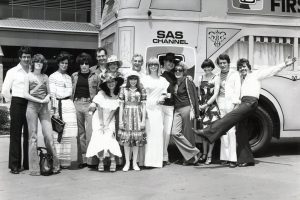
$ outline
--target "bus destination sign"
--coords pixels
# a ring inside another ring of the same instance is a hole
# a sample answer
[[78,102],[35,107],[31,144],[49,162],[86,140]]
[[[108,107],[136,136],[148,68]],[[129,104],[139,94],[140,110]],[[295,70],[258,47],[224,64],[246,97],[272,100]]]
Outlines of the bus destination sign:
[[228,0],[228,13],[252,14],[262,15],[283,16],[287,16],[300,17],[300,1],[298,0]]

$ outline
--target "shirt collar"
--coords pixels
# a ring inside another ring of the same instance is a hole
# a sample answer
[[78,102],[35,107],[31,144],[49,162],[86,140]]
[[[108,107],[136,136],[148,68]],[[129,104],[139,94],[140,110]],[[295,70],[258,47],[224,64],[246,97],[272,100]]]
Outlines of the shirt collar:
[[19,71],[25,71],[23,72],[27,73],[23,68],[21,64],[20,63],[16,66],[16,70]]

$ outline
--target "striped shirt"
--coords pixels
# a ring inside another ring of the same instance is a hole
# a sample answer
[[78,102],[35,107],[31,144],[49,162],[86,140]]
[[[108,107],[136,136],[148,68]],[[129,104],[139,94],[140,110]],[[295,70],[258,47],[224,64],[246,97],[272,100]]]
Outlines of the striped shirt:
[[58,108],[58,103],[57,98],[60,99],[66,98],[67,97],[71,97],[72,93],[72,81],[70,76],[66,74],[63,74],[57,71],[52,74],[51,74],[49,78],[49,82],[50,92],[52,100],[52,107],[57,108]]

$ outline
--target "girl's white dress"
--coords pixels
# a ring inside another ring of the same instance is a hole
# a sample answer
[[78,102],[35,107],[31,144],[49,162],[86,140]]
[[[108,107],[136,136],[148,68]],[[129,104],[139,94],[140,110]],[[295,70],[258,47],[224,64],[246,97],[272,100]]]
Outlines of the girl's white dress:
[[[100,124],[99,116],[98,114],[98,110],[96,110],[93,115],[92,122],[92,128],[93,130],[90,142],[87,150],[86,157],[100,156],[98,154],[103,152],[103,157],[109,157],[109,152],[118,157],[122,157],[122,155],[119,144],[116,139],[115,124],[115,116],[111,121],[107,129],[101,129]],[[103,110],[103,118],[105,122],[109,116],[111,111],[113,111],[117,109],[119,105],[118,97],[115,98],[107,96],[103,91],[99,91],[97,95],[94,97],[93,102],[100,106]]]

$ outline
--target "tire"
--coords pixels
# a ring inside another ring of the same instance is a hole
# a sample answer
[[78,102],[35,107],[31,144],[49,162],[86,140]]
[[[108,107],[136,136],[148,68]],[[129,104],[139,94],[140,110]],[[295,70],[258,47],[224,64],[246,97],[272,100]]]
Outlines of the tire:
[[260,106],[259,105],[254,114],[252,114],[249,118],[249,127],[248,127],[251,131],[249,135],[249,141],[252,151],[257,154],[261,153],[266,149],[270,142],[273,134],[273,123],[272,118],[267,111]]

